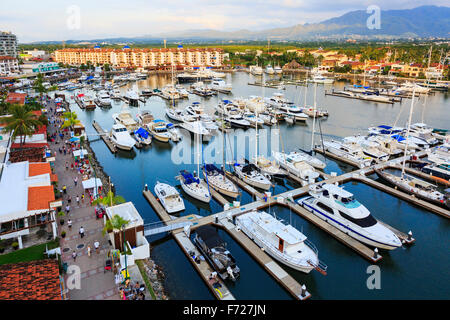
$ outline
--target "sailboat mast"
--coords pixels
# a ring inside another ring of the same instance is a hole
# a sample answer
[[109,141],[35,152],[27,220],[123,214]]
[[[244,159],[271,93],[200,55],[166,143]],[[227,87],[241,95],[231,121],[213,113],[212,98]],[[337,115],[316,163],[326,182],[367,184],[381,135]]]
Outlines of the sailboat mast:
[[316,109],[316,95],[317,83],[315,83],[314,92],[314,100],[313,117],[313,125],[311,141],[311,152],[314,148],[314,141],[315,127]]
[[407,150],[408,146],[408,142],[409,138],[411,121],[412,117],[413,109],[415,94],[415,90],[416,88],[414,86],[413,93],[411,103],[410,111],[409,116],[408,126],[407,130],[405,147],[404,152],[404,158],[403,160],[401,178],[403,179],[405,171],[406,155]]
[[308,88],[308,84],[307,80],[305,84],[305,88],[304,103],[304,108],[306,108],[307,98],[307,90]]

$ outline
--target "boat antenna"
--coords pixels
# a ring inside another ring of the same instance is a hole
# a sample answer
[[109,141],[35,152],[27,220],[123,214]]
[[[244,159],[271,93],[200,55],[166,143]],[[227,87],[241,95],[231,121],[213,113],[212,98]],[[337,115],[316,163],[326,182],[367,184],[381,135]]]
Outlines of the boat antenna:
[[409,118],[406,136],[406,140],[404,152],[404,156],[403,160],[401,178],[403,179],[405,172],[406,154],[408,146],[409,137],[410,131],[411,121],[412,117],[413,109],[415,94],[416,87],[414,85],[413,92],[409,116]]

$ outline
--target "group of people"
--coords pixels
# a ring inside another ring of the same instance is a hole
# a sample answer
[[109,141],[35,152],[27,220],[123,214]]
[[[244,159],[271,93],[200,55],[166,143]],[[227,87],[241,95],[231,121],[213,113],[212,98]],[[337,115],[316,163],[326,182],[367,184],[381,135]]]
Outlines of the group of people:
[[124,286],[123,287],[119,287],[119,295],[122,300],[145,300],[145,296],[144,292],[145,290],[145,286],[140,284],[137,280],[134,285],[131,285],[131,280],[127,279]]

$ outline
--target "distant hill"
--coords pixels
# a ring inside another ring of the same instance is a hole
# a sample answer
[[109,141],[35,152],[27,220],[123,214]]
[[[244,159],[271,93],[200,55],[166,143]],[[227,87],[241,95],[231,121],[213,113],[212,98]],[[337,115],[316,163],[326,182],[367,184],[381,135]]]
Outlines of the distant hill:
[[[199,41],[216,40],[265,40],[269,38],[275,40],[327,40],[348,38],[361,39],[424,38],[431,37],[450,38],[450,7],[436,6],[422,6],[412,9],[381,11],[381,29],[367,29],[366,22],[370,15],[364,10],[351,11],[341,16],[333,18],[315,24],[300,24],[290,27],[269,29],[260,31],[240,30],[230,32],[215,30],[189,30],[130,38],[101,39],[91,40],[89,42],[101,42],[105,41],[112,42],[151,42],[162,39],[175,40],[195,40]],[[70,40],[66,43],[78,42]]]

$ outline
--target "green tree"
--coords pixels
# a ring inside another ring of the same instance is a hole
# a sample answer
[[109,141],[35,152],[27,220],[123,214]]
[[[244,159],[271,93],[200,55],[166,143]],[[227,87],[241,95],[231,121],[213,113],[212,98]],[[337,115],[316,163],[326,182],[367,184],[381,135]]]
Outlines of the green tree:
[[92,202],[93,205],[102,204],[106,206],[110,206],[120,204],[125,202],[125,199],[121,196],[115,196],[113,192],[111,191],[109,191],[106,197],[100,198],[97,199]]
[[62,129],[67,128],[73,129],[73,128],[75,125],[80,123],[80,121],[77,117],[77,114],[74,112],[70,112],[68,111],[64,113],[63,114],[66,119],[62,125],[61,127]]
[[42,125],[42,124],[29,109],[19,105],[12,105],[9,109],[11,116],[9,117],[5,117],[4,122],[6,123],[5,130],[10,133],[12,133],[12,138],[13,142],[19,135],[20,139],[20,145],[22,146],[25,142],[26,136],[32,136],[38,127]]
[[44,80],[43,79],[43,75],[40,73],[39,73],[33,85],[33,89],[37,92],[38,92],[41,100],[42,100],[42,96],[47,93],[48,93],[49,90],[43,85]]

